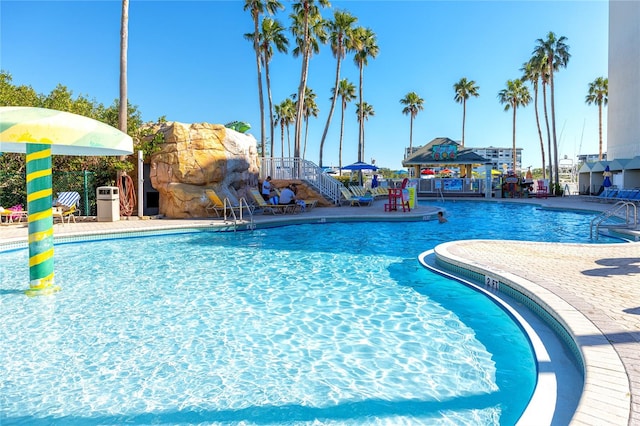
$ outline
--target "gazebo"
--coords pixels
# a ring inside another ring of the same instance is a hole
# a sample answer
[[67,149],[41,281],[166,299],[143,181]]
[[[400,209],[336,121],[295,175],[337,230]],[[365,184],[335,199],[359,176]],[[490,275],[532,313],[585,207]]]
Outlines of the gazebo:
[[472,170],[474,165],[489,165],[490,161],[476,153],[471,149],[463,147],[452,139],[445,137],[440,137],[433,140],[413,153],[402,162],[403,166],[414,168],[413,176],[420,176],[421,168],[452,167],[459,167],[461,171],[461,178],[428,179],[429,182],[420,182],[418,192],[424,195],[433,194],[443,195],[447,192],[457,195],[482,195],[487,196],[488,192],[482,189],[491,184],[491,173],[487,170],[487,182],[480,184],[480,179],[472,179]]
[[468,148],[464,148],[459,144],[451,139],[446,137],[438,137],[416,151],[404,160],[402,163],[404,167],[413,167],[416,171],[415,176],[420,175],[420,169],[424,167],[459,166],[464,166],[465,171],[463,175],[470,177],[473,165],[483,165],[489,163],[487,159],[477,154]]

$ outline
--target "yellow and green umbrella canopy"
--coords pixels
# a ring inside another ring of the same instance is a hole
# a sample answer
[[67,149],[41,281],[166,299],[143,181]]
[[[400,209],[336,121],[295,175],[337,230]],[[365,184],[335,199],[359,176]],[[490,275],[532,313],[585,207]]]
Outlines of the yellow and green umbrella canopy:
[[133,143],[131,137],[110,126],[90,118],[66,112],[40,108],[26,107],[0,107],[0,152],[27,153],[27,203],[28,207],[30,288],[26,291],[28,295],[50,294],[60,289],[54,283],[53,256],[53,237],[51,155],[91,155],[95,156],[118,155],[130,155],[133,151]]

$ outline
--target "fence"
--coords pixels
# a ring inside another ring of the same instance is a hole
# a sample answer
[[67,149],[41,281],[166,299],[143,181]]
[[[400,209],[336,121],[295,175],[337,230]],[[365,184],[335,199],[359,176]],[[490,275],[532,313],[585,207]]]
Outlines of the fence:
[[[78,205],[78,209],[81,215],[88,216],[94,216],[97,214],[96,199],[96,190],[97,186],[95,172],[86,171],[52,171],[52,190],[54,200],[58,192],[72,191],[77,192],[81,195]],[[5,171],[0,171],[0,205],[6,207],[21,204],[27,207],[26,183],[25,174]]]

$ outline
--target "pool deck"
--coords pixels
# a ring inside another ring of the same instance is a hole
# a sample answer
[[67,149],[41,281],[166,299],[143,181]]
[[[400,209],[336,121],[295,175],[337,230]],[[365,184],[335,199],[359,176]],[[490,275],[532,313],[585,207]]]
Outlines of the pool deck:
[[[519,289],[548,310],[554,312],[576,341],[585,361],[585,386],[582,398],[571,424],[580,425],[635,425],[640,423],[640,242],[621,244],[571,244],[485,240],[463,240],[441,244],[434,249],[438,257],[449,262],[498,279]],[[254,215],[254,221],[258,224],[276,223],[286,221],[321,222],[334,218],[369,219],[375,220],[394,219],[432,220],[437,210],[447,209],[447,204],[456,202],[447,198],[445,202],[434,200],[420,200],[418,208],[409,212],[383,212],[384,200],[378,200],[370,207],[317,208],[297,215]],[[221,219],[187,219],[181,220],[133,218],[114,222],[81,221],[77,223],[53,225],[55,237],[91,234],[208,226],[226,226]],[[545,199],[492,199],[491,202],[520,203],[534,203],[548,208],[601,211],[611,208],[611,204],[586,201],[584,197],[570,196]],[[0,245],[26,241],[28,230],[26,224],[12,224],[0,227]],[[441,226],[457,226],[455,218],[450,216],[449,222]],[[640,232],[633,232],[630,237],[640,240]]]

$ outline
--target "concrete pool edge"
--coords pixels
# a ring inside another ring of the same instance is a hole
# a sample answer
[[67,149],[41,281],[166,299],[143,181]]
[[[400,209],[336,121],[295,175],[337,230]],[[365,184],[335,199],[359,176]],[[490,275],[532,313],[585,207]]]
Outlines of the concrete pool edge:
[[[631,393],[628,376],[623,363],[614,347],[596,325],[581,312],[562,298],[545,288],[531,281],[504,270],[478,263],[453,253],[450,248],[469,242],[464,240],[444,243],[435,247],[433,251],[438,259],[459,268],[497,279],[501,285],[505,285],[530,299],[555,319],[567,332],[578,349],[584,368],[584,388],[571,422],[573,424],[597,424],[604,421],[613,424],[628,424],[631,413]],[[534,417],[530,418],[524,415],[519,424],[541,424]],[[499,244],[505,242],[492,240],[489,242]]]

